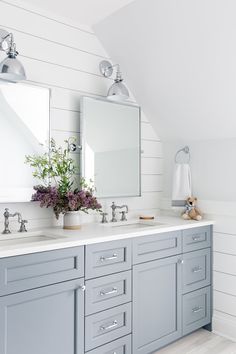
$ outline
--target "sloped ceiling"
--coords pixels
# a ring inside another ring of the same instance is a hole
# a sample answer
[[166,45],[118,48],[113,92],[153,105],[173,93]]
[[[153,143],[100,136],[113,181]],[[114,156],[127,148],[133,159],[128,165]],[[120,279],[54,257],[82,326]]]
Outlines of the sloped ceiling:
[[236,0],[136,0],[99,23],[93,28],[114,61],[120,63],[127,84],[163,140],[204,139],[214,139],[236,137]]
[[66,17],[76,22],[90,26],[100,21],[114,12],[130,3],[135,0],[65,0],[26,0],[27,2],[32,4],[44,10],[49,11],[63,17]]

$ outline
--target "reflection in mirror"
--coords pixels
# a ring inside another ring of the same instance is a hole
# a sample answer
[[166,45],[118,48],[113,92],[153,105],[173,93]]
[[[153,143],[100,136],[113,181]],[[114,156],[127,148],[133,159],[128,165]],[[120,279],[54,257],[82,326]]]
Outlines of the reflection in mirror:
[[50,92],[48,89],[24,84],[16,84],[0,82],[0,164],[1,168],[0,177],[0,202],[21,202],[30,201],[33,191],[32,186],[38,183],[32,176],[32,170],[25,163],[25,155],[41,154],[45,149],[45,144],[48,144],[50,124],[49,123]]
[[88,97],[83,97],[82,102],[82,113],[81,117],[82,135],[82,173],[84,178],[93,180],[96,190],[97,197],[117,197],[140,196],[140,108],[135,105],[122,104]]

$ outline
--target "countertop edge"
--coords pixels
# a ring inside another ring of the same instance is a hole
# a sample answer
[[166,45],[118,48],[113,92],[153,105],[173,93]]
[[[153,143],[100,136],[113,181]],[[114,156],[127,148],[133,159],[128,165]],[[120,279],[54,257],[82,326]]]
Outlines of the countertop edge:
[[34,244],[30,243],[22,245],[17,245],[17,247],[10,246],[8,247],[0,247],[0,258],[4,258],[17,256],[36,253],[51,251],[75,247],[84,246],[92,244],[113,241],[129,239],[156,234],[184,230],[201,227],[214,225],[214,221],[210,220],[207,220],[195,222],[181,222],[178,219],[179,223],[178,225],[168,225],[160,227],[127,232],[127,230],[116,234],[112,234],[112,227],[106,227],[98,224],[94,224],[94,230],[92,230],[92,225],[90,225],[91,229],[91,233],[95,233],[97,229],[98,231],[104,230],[104,235],[94,236],[89,235],[81,237],[79,236],[83,235],[83,231],[67,231],[60,228],[45,228],[39,230],[42,232],[52,236],[58,236],[58,239],[47,241],[43,241],[38,244]]

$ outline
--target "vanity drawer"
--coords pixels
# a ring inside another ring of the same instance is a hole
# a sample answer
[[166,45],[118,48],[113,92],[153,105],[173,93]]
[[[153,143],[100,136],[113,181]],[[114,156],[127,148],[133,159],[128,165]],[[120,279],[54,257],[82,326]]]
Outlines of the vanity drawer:
[[107,344],[100,347],[89,352],[89,354],[131,354],[131,335],[129,335],[124,337]]
[[181,253],[182,249],[182,242],[181,231],[176,231],[174,232],[170,232],[141,237],[134,239],[133,244],[133,263],[136,264],[166,257],[176,255]]
[[185,335],[207,324],[211,321],[211,306],[210,297],[211,291],[209,286],[205,288],[201,289],[185,295],[183,297],[183,334]]
[[188,252],[204,248],[210,247],[211,243],[211,229],[210,225],[205,227],[199,227],[191,229],[185,230],[183,230],[183,252]]
[[130,240],[119,240],[117,241],[107,242],[91,245],[86,246],[86,262],[85,275],[86,279],[89,279],[131,269],[131,244]]
[[85,314],[88,315],[111,308],[131,301],[131,271],[126,271],[119,273],[115,274],[106,276],[99,278],[86,281],[86,293]]
[[4,258],[0,259],[0,296],[25,290],[39,287],[64,281],[79,278],[84,276],[84,247],[76,247],[60,250],[50,251],[26,255]]
[[211,266],[211,256],[210,249],[209,248],[201,250],[192,252],[183,255],[183,294],[206,286],[210,284],[211,280],[211,276],[210,272]]
[[118,338],[126,335],[131,332],[131,303],[123,305],[101,312],[94,315],[88,316],[85,319],[85,347],[86,351],[88,351]]

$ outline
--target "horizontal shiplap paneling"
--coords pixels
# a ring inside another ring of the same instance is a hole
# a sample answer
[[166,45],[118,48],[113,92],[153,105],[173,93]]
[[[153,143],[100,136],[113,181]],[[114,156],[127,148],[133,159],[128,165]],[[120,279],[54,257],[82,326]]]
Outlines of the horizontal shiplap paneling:
[[[235,342],[236,342],[236,317],[232,316],[216,310],[214,310],[213,320],[213,324],[214,332],[219,335],[226,337]],[[230,353],[226,353],[224,354],[228,354]],[[231,354],[233,354],[232,351]]]
[[[13,32],[20,54],[19,58],[25,67],[27,75],[27,83],[46,87],[51,89],[51,134],[59,145],[63,145],[64,141],[71,136],[75,136],[79,144],[80,132],[79,120],[80,116],[80,96],[105,97],[112,81],[101,76],[99,72],[99,61],[109,57],[93,32],[83,30],[63,20],[58,20],[50,14],[46,15],[40,10],[29,8],[20,0],[9,0],[17,5],[10,4],[6,1],[0,1],[0,27]],[[155,214],[159,211],[162,186],[163,163],[162,158],[162,147],[158,137],[146,117],[142,114],[141,132],[143,153],[142,158],[142,197],[118,198],[114,202],[128,204],[130,211],[128,216],[139,216],[143,210],[150,214]],[[38,203],[19,203],[0,206],[0,212],[2,216],[4,207],[8,207],[13,211],[20,211],[25,219],[29,220],[28,228],[49,226],[53,223],[52,211],[48,209],[41,209]],[[91,216],[85,217],[84,220],[98,221],[100,217],[93,212]],[[111,200],[105,199],[100,202],[109,211]],[[79,150],[71,156],[79,163]],[[19,228],[17,222],[13,221],[11,225],[15,229]]]
[[0,1],[0,11],[1,15],[0,22],[0,27],[7,27],[13,30],[21,31],[46,40],[58,43],[94,54],[103,57],[107,56],[103,47],[97,37],[94,35],[66,25],[29,11]]
[[162,175],[142,175],[141,181],[142,183],[142,191],[145,192],[162,191],[163,185],[163,179]]
[[234,275],[218,272],[215,271],[214,274],[214,290],[227,293],[228,294],[232,294],[230,295],[236,296],[236,275]]
[[62,67],[49,63],[23,57],[20,57],[21,61],[26,69],[29,80],[35,82],[50,86],[50,85],[64,88],[69,89],[77,90],[81,92],[88,93],[92,93],[98,95],[104,95],[107,91],[110,83],[111,82],[104,77],[102,77],[88,74],[84,72],[73,70],[68,68]]
[[214,306],[215,310],[220,311],[222,312],[236,317],[236,297],[222,292],[216,291],[214,291]]
[[142,140],[142,144],[141,142],[142,148],[142,156],[145,157],[157,157],[161,158],[163,154],[162,153],[162,146],[161,142],[157,141],[146,140]]
[[229,274],[236,275],[236,256],[217,252],[214,252],[214,270],[217,271]]
[[[119,206],[122,202],[122,204],[126,204],[128,205],[130,210],[136,210],[155,209],[159,209],[160,207],[160,202],[161,192],[143,192],[141,197],[136,197],[120,198],[116,198],[116,201]],[[110,212],[110,206],[114,200],[114,198],[108,198],[103,200],[102,201],[103,207]]]
[[77,132],[77,134],[80,130],[80,123],[79,112],[60,110],[52,108],[51,111],[51,128],[54,130],[64,131],[73,132]]
[[142,122],[141,124],[141,128],[142,132],[141,131],[142,139],[147,139],[156,141],[157,140],[159,141],[158,137],[151,124],[146,122]]
[[[14,38],[18,48],[20,49],[20,55],[26,57],[54,64],[58,66],[62,66],[76,70],[78,70],[92,74],[101,76],[99,69],[99,65],[101,58],[95,55],[54,42],[48,41],[42,38],[36,37],[29,34],[24,33],[14,30]],[[3,27],[10,32],[12,28]]]
[[142,175],[143,174],[154,175],[163,173],[163,160],[159,158],[148,158],[142,157],[141,164]]
[[[17,211],[21,213],[23,218],[24,219],[46,219],[52,216],[52,214],[51,210],[44,208],[40,208],[38,202],[31,202],[27,203],[16,203],[0,204],[0,222],[3,224],[4,217],[3,216],[4,210],[6,207],[10,209],[13,213]],[[12,219],[10,222],[13,221]]]
[[214,233],[214,251],[220,252],[228,254],[231,254],[236,256],[236,235],[232,235],[220,233]]

